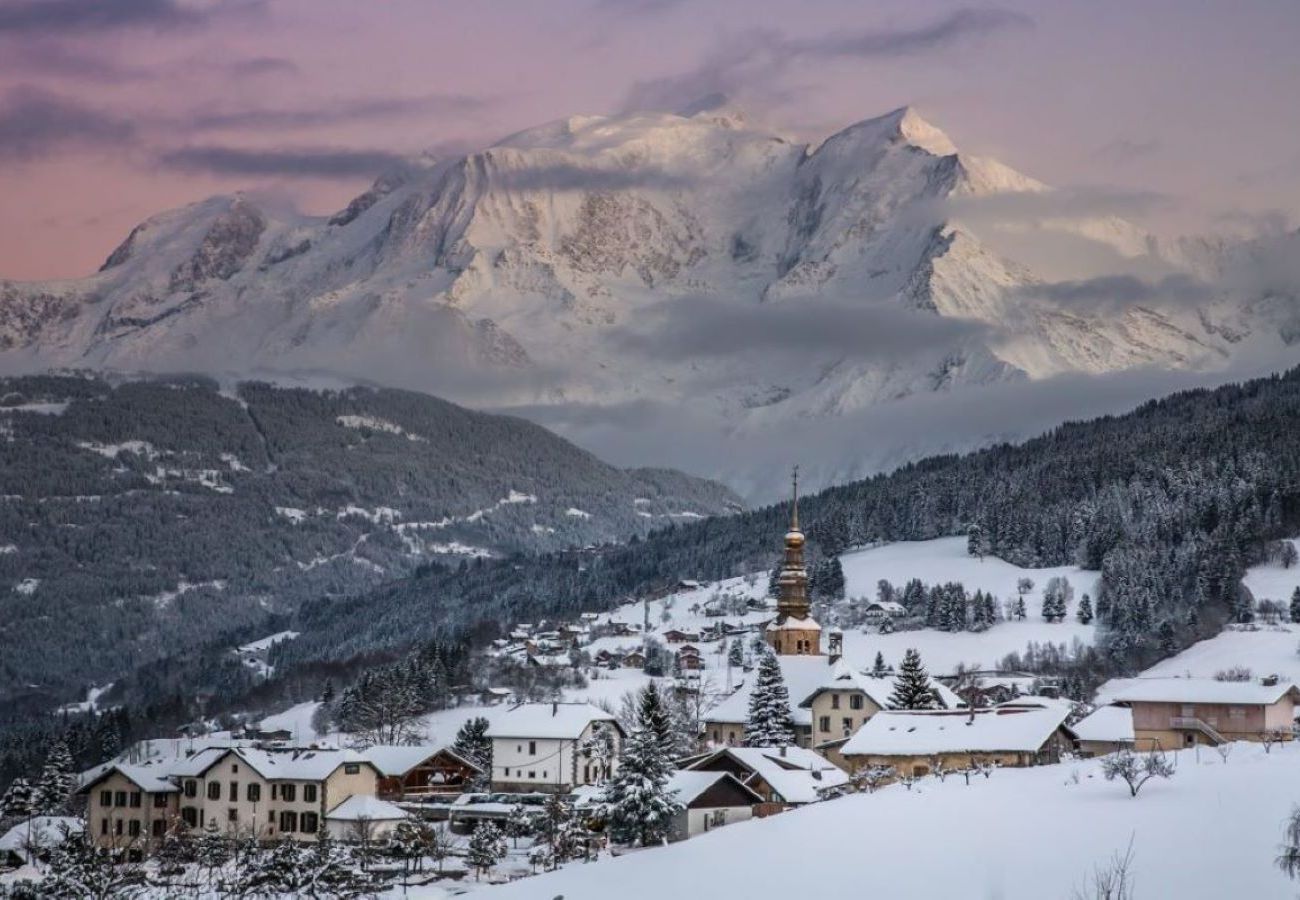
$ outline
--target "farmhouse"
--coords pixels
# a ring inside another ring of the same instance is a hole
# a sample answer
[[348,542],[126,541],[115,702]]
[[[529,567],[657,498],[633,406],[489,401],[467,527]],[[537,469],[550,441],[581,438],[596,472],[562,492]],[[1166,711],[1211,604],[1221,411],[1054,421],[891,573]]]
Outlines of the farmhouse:
[[623,735],[622,727],[612,715],[588,703],[530,703],[514,707],[494,721],[489,730],[493,743],[492,787],[494,791],[570,793],[576,786],[601,783],[614,773]]
[[1104,706],[1067,728],[1075,740],[1075,748],[1080,757],[1089,757],[1105,755],[1127,747],[1134,748],[1135,740],[1132,710],[1122,706]]
[[956,711],[884,711],[874,716],[841,746],[840,752],[854,771],[873,765],[893,765],[900,773],[920,776],[928,774],[939,761],[948,769],[963,767],[980,760],[1006,767],[1020,767],[1059,762],[1061,752],[1072,748],[1072,740],[1063,727],[1068,711],[1062,708],[1010,707]]
[[762,797],[763,803],[754,809],[754,816],[765,816],[795,806],[816,802],[821,799],[826,791],[842,786],[849,780],[846,773],[812,750],[796,747],[768,748],[727,747],[686,760],[683,766],[686,770],[702,772],[729,772]]
[[1108,701],[1131,709],[1135,742],[1138,749],[1170,749],[1201,744],[1215,745],[1236,740],[1260,741],[1270,734],[1289,740],[1300,690],[1293,683],[1271,679],[1237,682],[1198,678],[1138,678],[1120,682],[1107,691]]
[[371,841],[390,837],[393,831],[400,822],[411,817],[409,813],[394,804],[370,795],[353,795],[340,803],[328,812],[325,817],[326,828],[331,836],[336,839],[367,844]]
[[726,825],[750,819],[756,807],[763,802],[763,797],[741,782],[732,772],[677,770],[668,782],[666,788],[684,808],[674,819],[671,840],[683,840]]

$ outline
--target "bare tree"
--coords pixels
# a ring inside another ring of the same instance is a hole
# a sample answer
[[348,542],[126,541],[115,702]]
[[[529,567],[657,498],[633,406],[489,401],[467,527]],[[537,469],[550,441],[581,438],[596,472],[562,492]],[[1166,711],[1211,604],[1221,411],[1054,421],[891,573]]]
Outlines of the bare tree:
[[943,758],[937,754],[929,758],[930,773],[938,779],[942,783],[952,771],[946,764]]
[[1273,728],[1265,731],[1261,737],[1261,741],[1267,754],[1270,753],[1273,746],[1288,740],[1290,735],[1290,730],[1283,728]]
[[1127,784],[1132,797],[1136,797],[1143,786],[1153,778],[1171,778],[1175,771],[1173,764],[1168,761],[1162,753],[1156,752],[1141,756],[1130,749],[1125,748],[1102,759],[1102,771],[1107,780],[1121,779]]
[[1092,875],[1082,888],[1075,889],[1072,900],[1132,900],[1135,896],[1135,880],[1132,870],[1134,856],[1133,841],[1131,837],[1128,846],[1123,853],[1116,852],[1107,864],[1097,866]]
[[1221,759],[1224,764],[1226,764],[1233,748],[1233,744],[1225,742],[1215,745],[1214,749]]
[[898,775],[895,767],[887,765],[869,765],[855,772],[852,777],[852,783],[855,789],[859,791],[865,790],[869,793],[873,793],[877,789],[893,780]]

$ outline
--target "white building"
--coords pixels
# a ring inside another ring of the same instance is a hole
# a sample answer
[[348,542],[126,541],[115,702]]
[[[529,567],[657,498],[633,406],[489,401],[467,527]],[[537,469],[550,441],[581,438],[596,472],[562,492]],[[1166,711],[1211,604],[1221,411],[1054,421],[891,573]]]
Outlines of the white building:
[[624,733],[614,716],[588,703],[531,703],[517,706],[495,719],[488,732],[493,742],[492,786],[494,790],[523,792],[538,791],[569,793],[576,786],[602,783],[613,774]]

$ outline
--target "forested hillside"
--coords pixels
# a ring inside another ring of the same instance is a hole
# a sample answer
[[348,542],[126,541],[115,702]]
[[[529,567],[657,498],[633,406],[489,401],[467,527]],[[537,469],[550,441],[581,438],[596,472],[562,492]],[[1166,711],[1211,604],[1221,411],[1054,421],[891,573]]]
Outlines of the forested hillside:
[[[800,509],[816,555],[874,541],[925,539],[977,529],[989,551],[1020,565],[1082,565],[1104,573],[1098,610],[1104,629],[1103,648],[1120,671],[1143,664],[1218,629],[1224,620],[1251,616],[1238,586],[1245,566],[1268,555],[1275,539],[1300,529],[1300,369],[1287,374],[1211,391],[1191,391],[1146,404],[1128,415],[1066,425],[1021,445],[1003,445],[967,455],[931,458],[891,473],[807,497]],[[588,554],[556,554],[447,568],[432,566],[368,594],[310,602],[297,616],[303,637],[278,649],[282,663],[337,660],[433,636],[453,640],[492,634],[509,621],[604,608],[626,597],[685,578],[713,579],[767,567],[775,558],[787,511],[773,506],[741,515],[660,529],[645,540]]]
[[357,595],[405,575],[432,559],[455,560],[576,547],[644,534],[657,523],[735,511],[738,501],[726,488],[672,471],[615,469],[530,422],[469,411],[425,395],[392,390],[311,391],[248,382],[225,390],[205,378],[112,382],[94,376],[0,378],[0,707],[24,697],[32,704],[68,699],[88,683],[104,683],[157,658],[186,656],[201,645],[248,636],[293,613],[304,600]]

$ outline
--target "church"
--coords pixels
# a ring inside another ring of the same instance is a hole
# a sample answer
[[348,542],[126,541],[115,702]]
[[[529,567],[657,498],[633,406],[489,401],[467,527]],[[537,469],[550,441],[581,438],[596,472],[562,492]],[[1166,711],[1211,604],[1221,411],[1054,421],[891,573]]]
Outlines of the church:
[[784,537],[785,548],[783,564],[778,579],[777,617],[766,627],[765,637],[767,642],[778,656],[821,656],[821,627],[811,614],[808,593],[808,576],[804,561],[805,537],[800,527],[798,515],[798,467],[794,468],[790,527]]

